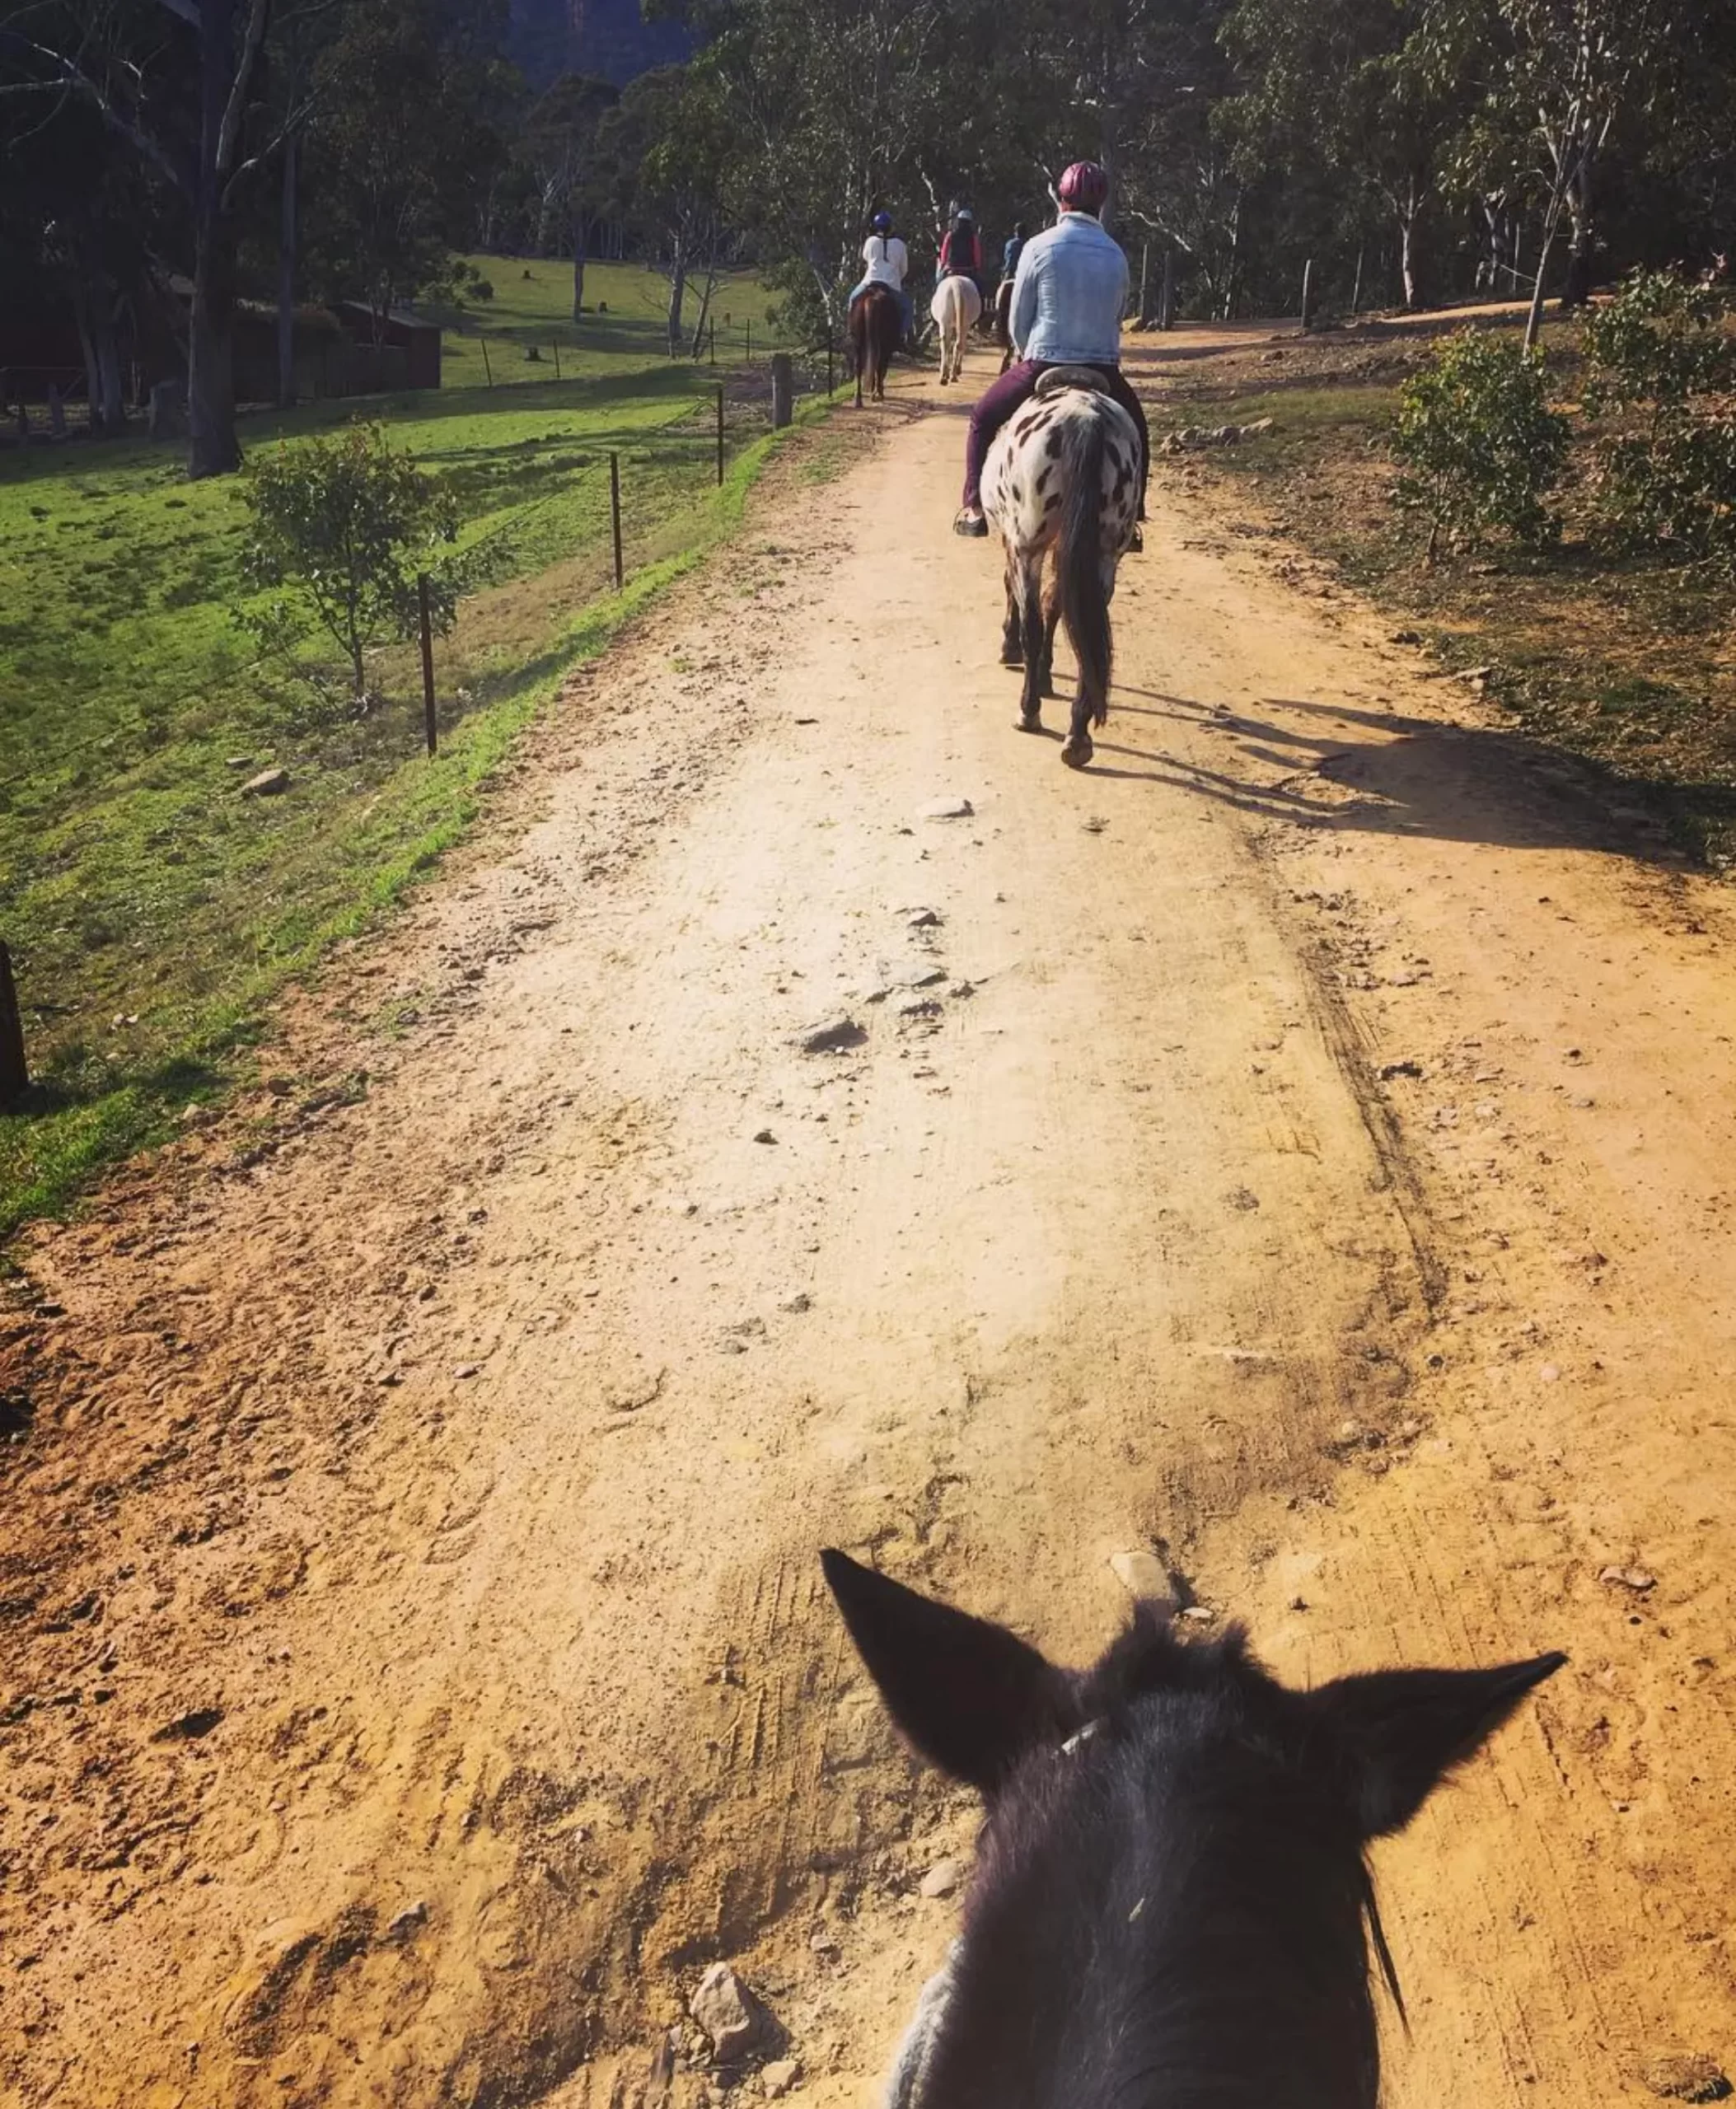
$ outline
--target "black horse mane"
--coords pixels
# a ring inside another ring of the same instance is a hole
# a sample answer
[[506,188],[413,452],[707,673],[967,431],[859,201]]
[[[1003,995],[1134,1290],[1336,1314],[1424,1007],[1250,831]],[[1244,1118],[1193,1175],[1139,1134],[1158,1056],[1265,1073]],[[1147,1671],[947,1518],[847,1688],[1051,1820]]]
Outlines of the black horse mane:
[[[1397,1999],[1398,1989],[1336,1753],[1311,1733],[1298,1700],[1259,1667],[1239,1625],[1209,1641],[1182,1641],[1158,1611],[1143,1606],[1100,1662],[1075,1680],[1074,1733],[1059,1747],[1031,1752],[994,1798],[983,1833],[952,1999],[938,2032],[924,2091],[925,2109],[1133,2109],[1280,2102],[1315,2109],[1373,2109],[1378,2065],[1369,1967],[1370,1948]],[[1302,1975],[1286,1970],[1285,1954],[1310,1958]],[[1233,2069],[1222,2064],[1224,2045],[1238,2046]]]
[[[1126,1625],[1092,1670],[1080,1677],[1078,1696],[1088,1719],[1111,1716],[1144,1695],[1184,1690],[1213,1690],[1227,1676],[1247,1676],[1280,1692],[1253,1655],[1246,1625],[1233,1621],[1214,1641],[1184,1643],[1176,1634],[1167,1608],[1146,1602],[1135,1606]],[[1401,1986],[1381,1920],[1372,1874],[1363,1856],[1363,1917],[1382,1977],[1407,2036],[1410,2022]]]

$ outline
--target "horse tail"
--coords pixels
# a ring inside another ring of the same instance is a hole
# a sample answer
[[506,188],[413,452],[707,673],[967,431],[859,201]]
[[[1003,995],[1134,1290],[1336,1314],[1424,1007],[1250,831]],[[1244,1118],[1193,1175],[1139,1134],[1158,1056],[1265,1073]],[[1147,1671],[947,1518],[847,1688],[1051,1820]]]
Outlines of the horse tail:
[[1105,436],[1103,415],[1093,402],[1084,417],[1069,421],[1078,432],[1056,547],[1056,570],[1060,614],[1074,651],[1080,675],[1080,695],[1094,722],[1101,723],[1107,713],[1112,657],[1111,634],[1102,566],[1102,501]]

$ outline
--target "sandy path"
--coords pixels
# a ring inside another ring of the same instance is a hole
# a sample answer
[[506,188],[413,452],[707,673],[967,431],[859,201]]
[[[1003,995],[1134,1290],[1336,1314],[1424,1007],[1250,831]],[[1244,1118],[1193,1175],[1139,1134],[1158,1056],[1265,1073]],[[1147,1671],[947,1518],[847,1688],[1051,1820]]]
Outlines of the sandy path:
[[[1392,2046],[1393,2102],[1567,2105],[1654,2099],[1636,2075],[1666,2052],[1736,2057],[1732,1599],[1736,1101],[1729,905],[1492,731],[1306,565],[1280,568],[1170,491],[1118,599],[1117,704],[1091,773],[1013,732],[990,551],[946,535],[960,408],[905,395],[841,481],[780,474],[742,543],[569,693],[476,849],[289,1034],[288,1132],[260,1153],[245,1107],[33,1252],[29,1298],[0,1330],[0,1387],[35,1414],[6,1457],[0,1578],[0,2097],[38,2105],[602,2102],[708,1959],[737,1959],[771,1995],[821,2101],[860,2099],[950,1919],[916,1878],[969,1838],[969,1812],[896,1751],[817,1592],[816,1547],[835,1540],[1080,1653],[1120,1615],[1110,1554],[1153,1541],[1288,1674],[1567,1647],[1572,1668],[1379,1866],[1415,2039]],[[848,1016],[857,1044],[809,1054],[803,1031]],[[317,1087],[366,1066],[366,1096]]]

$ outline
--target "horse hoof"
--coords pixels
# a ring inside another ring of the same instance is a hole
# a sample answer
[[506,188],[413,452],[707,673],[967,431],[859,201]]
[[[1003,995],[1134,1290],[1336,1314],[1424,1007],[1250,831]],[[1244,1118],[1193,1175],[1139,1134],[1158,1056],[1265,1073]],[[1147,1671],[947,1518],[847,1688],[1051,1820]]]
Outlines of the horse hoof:
[[1040,716],[1033,714],[1029,716],[1022,716],[1015,722],[1015,729],[1026,733],[1039,733],[1043,730]]
[[999,658],[999,664],[1004,667],[1013,669],[1022,669],[1024,663],[1022,650],[1016,647],[1003,648]]
[[1077,739],[1070,738],[1062,747],[1061,758],[1067,765],[1076,769],[1084,768],[1091,760],[1094,751],[1089,737],[1081,734]]

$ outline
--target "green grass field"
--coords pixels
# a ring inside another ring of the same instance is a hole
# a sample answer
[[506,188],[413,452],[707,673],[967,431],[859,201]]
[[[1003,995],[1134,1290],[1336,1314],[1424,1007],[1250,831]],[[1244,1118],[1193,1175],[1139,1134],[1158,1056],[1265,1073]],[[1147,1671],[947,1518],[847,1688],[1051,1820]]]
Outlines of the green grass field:
[[[438,648],[442,751],[432,765],[421,752],[419,675],[411,653],[394,647],[372,670],[386,700],[362,718],[259,652],[232,617],[246,600],[238,565],[241,507],[233,479],[186,484],[177,448],[76,442],[0,456],[0,933],[13,952],[36,1089],[24,1110],[0,1120],[0,1237],[30,1215],[62,1205],[91,1169],[163,1133],[185,1102],[221,1088],[274,989],[387,902],[459,834],[475,810],[477,786],[569,666],[605,643],[615,622],[714,536],[739,504],[767,419],[739,371],[730,377],[730,483],[715,489],[714,373],[667,356],[661,279],[629,266],[592,267],[587,292],[610,312],[572,325],[569,269],[480,258],[497,297],[447,328],[443,389],[246,417],[241,435],[248,449],[369,416],[456,492],[466,540],[489,539],[498,582],[463,602],[456,632]],[[620,456],[629,592],[614,595],[609,540],[607,457]],[[736,280],[722,291],[718,308],[770,348],[764,292]],[[286,797],[244,799],[240,785],[268,764],[289,770]],[[495,386],[483,379],[484,334]]]

